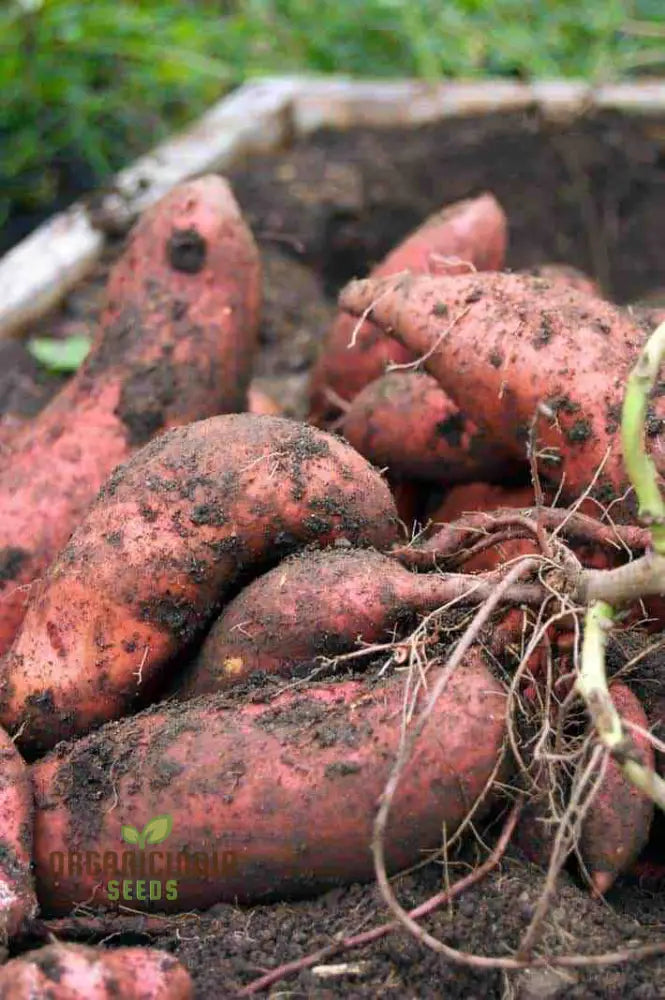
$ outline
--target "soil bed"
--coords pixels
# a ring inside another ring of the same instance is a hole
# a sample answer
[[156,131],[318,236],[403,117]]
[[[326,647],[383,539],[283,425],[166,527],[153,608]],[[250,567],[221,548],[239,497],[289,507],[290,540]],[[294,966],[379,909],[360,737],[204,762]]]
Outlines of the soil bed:
[[[273,155],[254,158],[231,171],[230,180],[263,251],[266,302],[256,374],[260,385],[293,416],[304,416],[307,373],[334,308],[334,295],[347,278],[363,273],[424,216],[445,203],[489,189],[499,198],[511,220],[509,267],[518,269],[558,260],[577,266],[598,279],[608,297],[622,303],[665,297],[665,119],[628,120],[617,115],[591,116],[569,127],[543,123],[534,113],[449,121],[413,130],[322,132]],[[389,919],[375,886],[342,887],[317,899],[243,909],[221,904],[204,914],[164,919],[161,929],[137,914],[125,914],[95,932],[83,921],[66,936],[86,942],[107,938],[109,944],[154,943],[173,951],[191,970],[200,998],[234,996],[239,987],[268,970],[331,942],[338,933],[353,934]],[[272,995],[313,998],[394,996],[416,998],[551,998],[624,997],[642,1000],[664,996],[665,959],[593,969],[520,971],[509,976],[452,965],[400,931],[369,947],[328,960],[351,963],[352,971],[329,979],[307,970],[273,987]],[[593,901],[571,874],[566,876],[550,914],[541,953],[600,953],[665,937],[665,878],[646,884],[627,878],[602,902]],[[540,871],[514,855],[484,881],[426,920],[427,929],[454,947],[479,954],[509,955],[528,924],[544,877]],[[0,414],[30,417],[63,382],[43,375],[17,343],[0,345]],[[114,242],[95,273],[29,333],[63,336],[94,329],[108,267],[122,243]],[[400,879],[398,897],[409,908],[441,888],[442,867],[434,862]],[[451,881],[465,873],[476,858],[471,844],[450,875]]]

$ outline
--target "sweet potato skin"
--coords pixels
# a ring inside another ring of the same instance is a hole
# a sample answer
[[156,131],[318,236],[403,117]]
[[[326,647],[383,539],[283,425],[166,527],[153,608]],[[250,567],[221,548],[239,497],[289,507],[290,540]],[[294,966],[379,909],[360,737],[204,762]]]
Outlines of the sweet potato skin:
[[[642,793],[625,778],[616,762],[610,758],[599,790],[584,818],[581,829],[579,846],[582,859],[591,877],[592,889],[599,894],[605,893],[619,875],[630,867],[647,843],[654,811],[653,801]],[[610,686],[611,697],[621,717],[648,730],[649,720],[638,698],[624,683],[616,682]],[[630,735],[643,763],[652,770],[655,766],[654,751],[648,739],[631,730]]]
[[25,921],[35,915],[37,905],[31,869],[33,838],[33,798],[28,768],[8,734],[0,727],[0,944],[4,944],[18,933]]
[[[469,270],[494,270],[502,267],[507,241],[507,222],[501,207],[491,194],[485,193],[476,198],[458,202],[431,216],[372,270],[372,277],[377,278],[406,271],[419,272],[453,273]],[[353,348],[348,348],[357,322],[341,312],[328,332],[319,358],[312,372],[310,390],[310,421],[322,426],[340,412],[327,394],[327,389],[343,400],[350,400],[365,386],[383,373],[388,362],[403,363],[413,359],[411,352],[399,343],[387,337],[371,322],[365,320],[357,332]]]
[[[103,905],[107,891],[97,870],[53,872],[53,852],[122,851],[121,824],[131,824],[139,828],[154,816],[170,814],[173,829],[164,845],[172,858],[185,849],[193,856],[204,851],[212,867],[215,852],[219,863],[215,878],[191,868],[177,877],[177,899],[159,904],[168,909],[204,908],[222,900],[245,902],[310,895],[331,886],[374,878],[370,847],[375,810],[400,742],[405,681],[398,675],[379,683],[351,680],[283,691],[268,701],[244,701],[231,708],[225,695],[160,706],[59,747],[31,768],[36,797],[35,867],[40,903],[45,913],[64,913],[77,901],[91,898]],[[424,849],[438,845],[444,820],[450,834],[482,791],[496,764],[505,733],[505,692],[488,670],[477,648],[453,675],[426,726],[397,789],[387,828],[386,857],[391,872],[416,862]],[[428,677],[433,684],[442,667],[432,664]],[[114,760],[112,774],[104,762]]]
[[563,290],[572,289],[590,296],[601,297],[601,291],[596,281],[577,268],[563,263],[551,262],[531,268],[527,273],[534,277],[542,279],[547,282],[548,287],[555,286],[559,287]]
[[18,740],[22,749],[39,750],[120,715],[151,696],[165,669],[218,613],[232,586],[308,543],[327,545],[342,537],[359,546],[389,547],[397,538],[397,516],[388,488],[377,472],[343,440],[285,418],[241,414],[216,417],[178,428],[154,440],[111,476],[90,511],[34,592],[16,641],[0,663],[0,719],[15,732],[25,722]]
[[[501,444],[511,449],[516,458],[524,458],[527,430],[539,404],[544,403],[555,413],[556,421],[541,419],[538,426],[541,474],[558,484],[565,475],[564,498],[577,498],[589,484],[590,472],[605,463],[594,488],[594,496],[604,502],[624,495],[628,485],[616,434],[627,373],[644,342],[644,334],[621,309],[573,290],[547,289],[541,279],[515,274],[481,274],[451,278],[410,275],[349,283],[340,298],[341,306],[358,316],[370,307],[373,320],[421,357],[437,344],[423,364],[435,376],[444,390]],[[613,517],[634,517],[634,503],[630,498],[613,506]],[[441,308],[445,307],[456,322],[442,339]],[[554,464],[541,455],[544,448],[556,448],[561,460]],[[468,408],[468,401],[482,401],[473,413]]]
[[226,181],[211,175],[177,187],[141,218],[109,279],[106,304],[93,350],[83,367],[42,412],[8,439],[10,451],[3,461],[0,483],[0,654],[7,650],[22,618],[33,580],[39,577],[65,542],[113,468],[159,431],[219,413],[243,410],[257,335],[261,268],[256,247]]
[[424,372],[395,372],[387,373],[367,386],[353,399],[341,423],[343,435],[358,451],[379,468],[387,468],[391,474],[431,483],[446,484],[504,477],[513,470],[515,463],[513,457],[502,452],[488,436],[461,412],[433,377]]
[[27,953],[10,961],[0,968],[0,1000],[36,1000],[39,996],[51,1000],[192,1000],[193,986],[190,976],[183,966],[167,952],[141,947],[124,947],[106,950],[74,944],[55,943]]
[[389,641],[391,636],[414,623],[418,613],[424,613],[445,603],[439,574],[413,574],[390,557],[371,550],[328,550],[305,552],[283,562],[254,581],[230,602],[213,625],[179,689],[180,697],[189,697],[223,690],[243,682],[256,673],[305,676],[319,665],[318,657],[330,657],[355,649],[360,641],[368,643]]

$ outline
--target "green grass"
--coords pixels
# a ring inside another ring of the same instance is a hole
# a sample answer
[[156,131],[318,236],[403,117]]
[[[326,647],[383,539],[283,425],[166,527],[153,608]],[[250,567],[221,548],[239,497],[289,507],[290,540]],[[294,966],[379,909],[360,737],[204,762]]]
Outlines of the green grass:
[[254,74],[302,71],[380,76],[475,77],[491,74],[519,76],[580,76],[600,81],[647,71],[665,73],[665,17],[663,0],[608,0],[586,5],[576,0],[311,0],[63,0],[4,0],[0,14],[0,227],[13,212],[37,210],[68,190],[69,174],[73,188],[101,184],[115,169],[154,144],[170,129],[181,126],[229,88]]

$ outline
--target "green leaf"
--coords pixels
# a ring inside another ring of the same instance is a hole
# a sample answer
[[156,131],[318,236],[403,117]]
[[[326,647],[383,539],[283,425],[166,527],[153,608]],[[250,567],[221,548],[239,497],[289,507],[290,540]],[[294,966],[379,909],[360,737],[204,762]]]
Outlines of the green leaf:
[[172,830],[173,822],[172,818],[170,814],[164,814],[155,817],[148,821],[142,832],[141,837],[142,847],[146,844],[157,844],[162,842],[169,836]]
[[84,335],[74,335],[62,340],[47,338],[33,338],[28,341],[27,348],[34,358],[45,367],[54,372],[68,373],[77,371],[90,351],[91,339]]
[[121,836],[124,841],[129,844],[138,844],[140,839],[139,831],[133,825],[122,825],[121,830]]

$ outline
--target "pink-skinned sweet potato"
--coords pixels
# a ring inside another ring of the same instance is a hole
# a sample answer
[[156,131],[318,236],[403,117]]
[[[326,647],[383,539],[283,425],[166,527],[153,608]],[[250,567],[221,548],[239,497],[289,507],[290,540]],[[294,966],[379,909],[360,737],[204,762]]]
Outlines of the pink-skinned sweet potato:
[[[45,914],[63,914],[79,901],[178,910],[208,907],[220,901],[252,902],[311,895],[335,885],[373,879],[374,869],[370,847],[377,804],[400,746],[405,691],[402,673],[385,680],[348,680],[283,691],[268,699],[231,703],[224,694],[162,705],[108,726],[70,744],[63,743],[31,768],[36,798],[35,866],[39,900]],[[423,852],[441,844],[443,824],[450,836],[485,789],[501,753],[505,732],[505,692],[489,671],[478,648],[473,648],[450,680],[427,723],[397,787],[386,830],[386,860],[391,873],[418,862]],[[426,675],[429,691],[443,668],[433,662]],[[158,838],[152,834],[157,816],[163,828]],[[427,694],[421,689],[415,711],[423,705]],[[145,898],[152,874],[152,898]],[[157,853],[147,845],[160,840]]]
[[[495,270],[503,266],[507,239],[507,220],[499,204],[491,194],[485,193],[476,198],[457,202],[432,215],[374,268],[371,274],[374,279],[403,272],[465,273],[471,270]],[[340,312],[326,336],[319,358],[312,371],[310,387],[310,420],[316,424],[326,424],[339,413],[337,399],[350,400],[366,385],[382,374],[389,362],[402,363],[412,360],[413,356],[407,348],[387,337],[371,322],[365,320],[356,332],[354,346],[349,348],[357,321]]]
[[284,418],[240,414],[216,417],[167,432],[146,446],[109,478],[94,505],[34,590],[18,635],[0,664],[0,721],[13,731],[21,728],[17,739],[23,750],[43,749],[129,711],[164,681],[164,672],[220,610],[232,587],[306,544],[328,545],[343,537],[353,544],[386,548],[397,539],[397,518],[390,492],[378,473],[345,442],[322,431]]
[[58,942],[24,954],[0,967],[0,1000],[115,1000],[190,1000],[193,996],[193,985],[187,970],[168,952],[142,947],[124,947],[105,949]]
[[[598,467],[603,466],[591,493],[605,503],[624,496],[628,486],[617,430],[627,375],[644,343],[644,334],[620,308],[572,290],[546,289],[542,279],[516,274],[479,274],[471,276],[441,277],[410,275],[352,282],[341,292],[340,305],[356,316],[370,310],[373,321],[423,359],[424,365],[444,389],[497,443],[511,450],[517,458],[524,458],[529,427],[541,403],[554,415],[538,420],[539,467],[543,476],[558,484],[563,480],[563,499],[577,498],[588,486]],[[633,497],[629,496],[613,505],[612,515],[617,520],[635,515]],[[654,447],[654,458],[658,464],[659,450]],[[440,318],[444,306],[448,316]],[[656,445],[662,434],[657,430]]]
[[8,734],[0,727],[0,946],[4,946],[36,912],[37,905],[31,869],[33,838],[33,798],[28,768]]
[[386,642],[416,622],[417,616],[446,603],[450,593],[447,582],[439,573],[415,574],[405,569],[390,557],[371,550],[325,550],[318,552],[305,552],[283,562],[254,581],[230,602],[213,625],[179,689],[180,697],[215,692],[243,682],[256,673],[303,676],[317,666],[319,657],[330,657],[353,650],[361,643]]
[[257,334],[260,293],[260,267],[257,248],[225,180],[212,175],[180,185],[142,216],[108,281],[107,300],[93,348],[85,364],[43,411],[9,438],[0,471],[0,655],[9,647],[23,616],[32,581],[40,576],[66,541],[112,469],[159,431],[220,413],[244,410]]
[[423,372],[396,372],[387,373],[364,388],[355,396],[343,418],[341,428],[345,437],[358,451],[379,468],[387,468],[391,474],[431,483],[448,484],[478,480],[503,479],[514,471],[515,459],[495,444],[488,434],[466,417],[430,374]]
[[[582,860],[590,876],[592,890],[597,894],[604,894],[612,885],[618,876],[629,869],[647,843],[654,811],[654,802],[633,785],[623,774],[617,762],[610,758],[596,795],[584,817],[580,833],[579,848]],[[622,719],[648,730],[649,720],[638,698],[624,683],[616,682],[610,686],[610,695]],[[628,730],[634,749],[644,765],[653,770],[655,765],[654,749],[648,738],[632,730]]]

